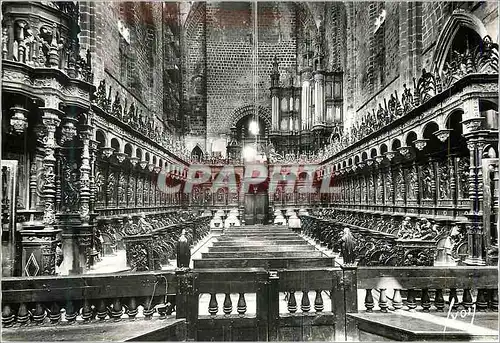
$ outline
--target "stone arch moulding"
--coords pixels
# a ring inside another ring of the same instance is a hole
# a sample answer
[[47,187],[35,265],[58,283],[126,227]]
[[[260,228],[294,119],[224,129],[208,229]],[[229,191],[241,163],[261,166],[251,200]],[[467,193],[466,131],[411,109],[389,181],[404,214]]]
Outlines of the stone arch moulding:
[[463,10],[455,10],[445,24],[438,39],[437,38],[436,47],[433,57],[433,71],[440,73],[442,69],[450,48],[453,42],[453,40],[458,30],[462,26],[467,27],[477,32],[481,38],[483,38],[488,35],[486,28],[479,18],[474,15]]
[[[255,105],[247,105],[238,108],[232,113],[230,119],[227,124],[231,126],[236,125],[236,123],[244,117],[254,113]],[[267,127],[271,129],[271,113],[270,109],[260,105],[259,104],[257,113],[259,117],[265,121]],[[229,127],[230,126],[226,127],[226,131],[229,131]]]

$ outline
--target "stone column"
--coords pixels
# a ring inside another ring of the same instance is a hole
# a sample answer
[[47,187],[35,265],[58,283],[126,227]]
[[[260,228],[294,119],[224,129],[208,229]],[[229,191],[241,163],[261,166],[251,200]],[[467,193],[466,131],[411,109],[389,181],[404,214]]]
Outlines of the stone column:
[[324,122],[324,105],[325,101],[324,82],[324,76],[321,71],[317,71],[314,75],[315,86],[314,90],[315,102],[315,111],[314,116],[313,127],[318,125],[322,125]]
[[280,123],[279,124],[280,118],[279,114],[280,110],[280,103],[279,96],[280,90],[279,83],[280,75],[279,73],[277,57],[275,56],[273,60],[273,70],[271,76],[271,93],[272,115],[271,132],[278,132]]
[[273,88],[271,91],[272,116],[272,126],[271,131],[275,132],[279,131],[279,130],[280,115],[279,117],[280,110],[279,89],[280,88]]
[[307,69],[302,70],[301,75],[302,86],[301,99],[301,131],[305,131],[310,129],[311,107],[311,93],[310,76],[311,78],[310,72],[310,68],[305,68]]

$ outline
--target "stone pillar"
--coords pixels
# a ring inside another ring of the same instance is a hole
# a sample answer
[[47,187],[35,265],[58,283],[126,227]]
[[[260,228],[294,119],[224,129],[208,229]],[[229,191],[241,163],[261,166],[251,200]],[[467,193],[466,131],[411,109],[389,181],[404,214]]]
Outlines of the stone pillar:
[[272,127],[270,131],[275,132],[279,131],[280,114],[279,88],[273,88],[271,92],[272,116]]
[[310,80],[311,76],[310,72],[311,72],[310,68],[306,68],[301,71],[302,92],[301,93],[301,114],[300,118],[302,131],[310,130],[311,116],[311,89]]
[[279,83],[280,75],[279,73],[277,57],[275,56],[273,60],[273,68],[271,76],[271,95],[272,115],[271,132],[275,132],[279,131],[279,125],[280,120],[279,115],[280,107],[279,92],[280,88]]
[[321,125],[325,122],[324,113],[325,96],[324,87],[324,74],[320,71],[316,71],[314,75],[315,86],[314,90],[315,102],[315,111],[314,116],[313,127],[316,126]]

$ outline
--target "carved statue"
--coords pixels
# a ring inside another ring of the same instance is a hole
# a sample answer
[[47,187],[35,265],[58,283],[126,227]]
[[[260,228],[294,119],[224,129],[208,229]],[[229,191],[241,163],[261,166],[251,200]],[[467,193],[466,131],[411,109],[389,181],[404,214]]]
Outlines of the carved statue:
[[423,199],[432,199],[432,181],[431,168],[429,165],[425,165],[422,170],[422,195]]
[[64,259],[62,247],[62,243],[60,242],[58,242],[56,248],[56,266],[59,267],[60,267]]
[[449,170],[448,166],[447,161],[444,161],[444,162],[440,164],[439,173],[440,177],[439,188],[440,199],[449,199],[450,197],[450,181]]
[[187,238],[186,237],[186,231],[187,230],[183,229],[177,243],[177,267],[180,268],[189,268],[191,257],[191,248]]
[[355,255],[355,240],[349,228],[345,227],[343,231],[343,234],[341,238],[341,249],[343,260],[345,265],[350,265],[354,264],[356,256]]
[[146,219],[145,213],[141,213],[138,224],[140,232],[143,234],[151,233],[153,231],[153,227]]
[[413,229],[411,223],[411,219],[410,217],[406,217],[403,221],[400,228],[397,233],[397,236],[402,239],[409,239],[413,238]]

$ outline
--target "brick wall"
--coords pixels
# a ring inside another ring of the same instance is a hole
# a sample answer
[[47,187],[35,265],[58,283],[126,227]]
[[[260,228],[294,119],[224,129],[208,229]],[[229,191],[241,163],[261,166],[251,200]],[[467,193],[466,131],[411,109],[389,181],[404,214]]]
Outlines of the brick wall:
[[[163,66],[162,21],[162,4],[158,2],[81,2],[80,7],[81,12],[80,23],[82,31],[79,37],[83,48],[90,47],[92,52],[93,66],[96,86],[101,79],[116,79],[124,88],[134,95],[148,107],[158,120],[166,119],[163,109]],[[121,21],[130,33],[128,54],[131,60],[129,67],[129,77],[125,79],[123,71],[123,58],[120,51],[120,43],[121,37],[118,24]],[[119,84],[111,80],[107,83]],[[114,88],[113,97],[116,90]]]
[[[433,56],[437,48],[436,43],[442,33],[444,26],[454,10],[461,9],[477,17],[482,23],[494,41],[498,41],[498,5],[494,2],[429,2],[415,3],[395,2],[345,3],[346,21],[346,68],[344,76],[344,88],[345,92],[344,111],[347,122],[345,126],[349,127],[360,115],[370,111],[396,91],[400,94],[404,83],[413,88],[413,77],[419,77],[423,68],[429,70],[433,69]],[[384,26],[383,46],[385,53],[378,56],[373,56],[379,51],[380,45],[374,34],[374,21],[381,9],[385,7],[387,14]]]
[[205,137],[206,133],[206,32],[205,18],[206,14],[206,5],[203,3],[195,3],[191,10],[185,23],[182,35],[182,61],[183,83],[183,110],[185,134],[194,136]]
[[[207,15],[207,94],[208,134],[227,133],[231,125],[237,124],[229,122],[232,113],[242,106],[254,104],[254,73],[253,44],[254,36],[252,3],[212,3],[208,6]],[[280,71],[284,77],[288,70],[296,71],[296,53],[295,10],[293,4],[279,3],[264,3],[258,2],[258,48],[257,79],[258,85],[257,104],[266,107],[270,107],[269,90],[273,56],[277,55],[280,65]]]

